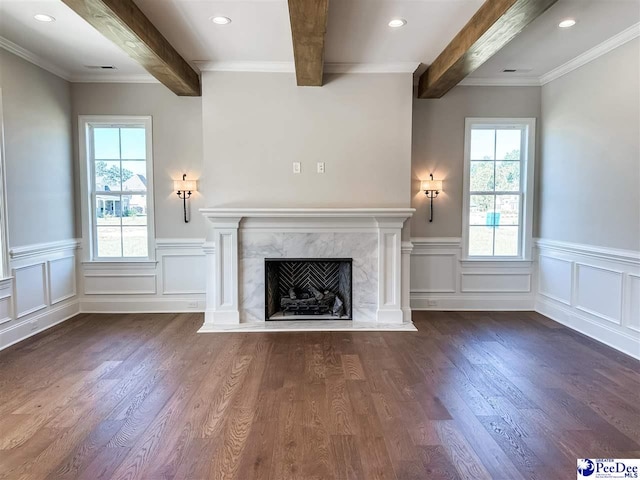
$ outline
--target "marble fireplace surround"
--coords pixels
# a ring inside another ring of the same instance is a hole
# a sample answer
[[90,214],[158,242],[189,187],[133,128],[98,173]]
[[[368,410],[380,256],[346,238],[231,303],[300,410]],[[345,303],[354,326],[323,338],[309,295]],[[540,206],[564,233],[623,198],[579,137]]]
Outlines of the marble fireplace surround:
[[[412,247],[411,242],[401,242],[402,228],[415,210],[411,208],[204,208],[199,210],[207,219],[207,237],[204,246],[207,274],[205,321],[199,332],[250,331],[344,330],[414,330],[409,303],[410,254]],[[265,321],[264,258],[353,258],[353,321],[332,320]]]

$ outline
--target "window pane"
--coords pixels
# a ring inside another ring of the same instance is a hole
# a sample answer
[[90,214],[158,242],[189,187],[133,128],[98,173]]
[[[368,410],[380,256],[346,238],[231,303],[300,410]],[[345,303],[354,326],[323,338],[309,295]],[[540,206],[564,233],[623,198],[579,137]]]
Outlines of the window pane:
[[94,141],[94,159],[120,159],[119,128],[108,127],[98,127],[93,129]]
[[469,229],[469,256],[489,256],[493,255],[493,227],[487,227],[471,226]]
[[139,160],[146,159],[146,151],[145,130],[142,126],[141,128],[122,128],[121,131],[122,153],[122,159],[137,159]]
[[95,186],[96,192],[107,191],[119,191],[121,188],[120,180],[121,170],[119,161],[97,161],[95,164]]
[[500,162],[496,162],[496,166],[495,177],[496,175],[495,183],[496,191],[503,191],[516,192],[520,191],[520,172],[521,162],[517,161],[512,161]]
[[120,226],[121,197],[118,195],[97,194],[95,200],[95,206],[96,210],[95,212],[97,225],[108,226]]
[[494,191],[494,162],[490,161],[472,161],[470,168],[470,191]]
[[519,129],[511,129],[509,130],[497,130],[496,135],[496,160],[520,160],[521,139],[522,131]]
[[123,218],[122,222],[124,226],[131,225],[140,225],[142,226],[147,225],[147,199],[146,195],[123,195],[122,199],[123,203]]
[[494,195],[470,195],[470,213],[469,217],[470,225],[493,225],[494,199]]
[[495,148],[495,130],[489,129],[473,129],[471,132],[470,159],[473,160],[494,160]]
[[148,257],[147,227],[136,227],[138,226],[128,227],[124,226],[123,229],[124,257]]
[[496,200],[495,215],[496,225],[520,225],[519,216],[520,197],[517,195],[497,195]]
[[519,228],[516,226],[501,226],[496,228],[495,235],[495,256],[516,256],[518,253],[518,234]]
[[96,216],[99,221],[99,223],[111,225],[120,225],[120,218],[122,214],[122,202],[120,196],[108,195],[96,195]]
[[123,161],[122,164],[123,186],[123,191],[147,191],[146,166],[146,162],[140,161]]
[[121,242],[121,228],[118,226],[109,227],[99,226],[97,228],[97,248],[99,257],[122,257]]

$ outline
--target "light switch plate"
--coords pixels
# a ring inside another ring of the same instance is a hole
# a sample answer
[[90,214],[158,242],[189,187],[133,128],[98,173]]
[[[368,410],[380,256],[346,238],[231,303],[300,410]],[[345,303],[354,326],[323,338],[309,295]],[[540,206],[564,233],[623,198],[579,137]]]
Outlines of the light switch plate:
[[325,174],[325,163],[323,162],[317,162],[317,173],[323,174],[324,172]]
[[294,174],[298,174],[301,173],[301,163],[299,162],[293,162],[293,172]]

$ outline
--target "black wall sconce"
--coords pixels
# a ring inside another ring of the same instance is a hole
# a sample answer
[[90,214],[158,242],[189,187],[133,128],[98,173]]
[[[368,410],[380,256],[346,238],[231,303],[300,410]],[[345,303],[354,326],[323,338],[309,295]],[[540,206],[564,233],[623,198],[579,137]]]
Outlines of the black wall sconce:
[[426,180],[421,182],[421,188],[425,193],[430,200],[430,217],[429,222],[433,222],[433,199],[437,198],[438,194],[442,191],[442,180],[433,180],[433,174],[430,174],[430,180]]
[[183,200],[184,222],[188,223],[186,203],[189,198],[191,197],[192,193],[197,191],[197,180],[186,180],[186,174],[183,174],[182,180],[174,180],[174,190],[176,190],[178,197]]

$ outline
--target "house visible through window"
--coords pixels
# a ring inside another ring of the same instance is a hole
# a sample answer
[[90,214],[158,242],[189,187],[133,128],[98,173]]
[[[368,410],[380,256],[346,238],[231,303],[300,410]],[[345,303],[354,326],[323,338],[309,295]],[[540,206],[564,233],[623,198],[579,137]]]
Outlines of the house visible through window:
[[532,119],[467,119],[465,146],[465,212],[464,239],[466,257],[528,257],[531,231],[533,164],[534,130],[536,122]]
[[129,119],[125,117],[117,122],[94,120],[85,121],[87,154],[88,187],[91,216],[91,243],[93,259],[141,258],[149,258],[150,247],[153,233],[151,184],[152,178],[152,171],[150,145],[150,119]]

